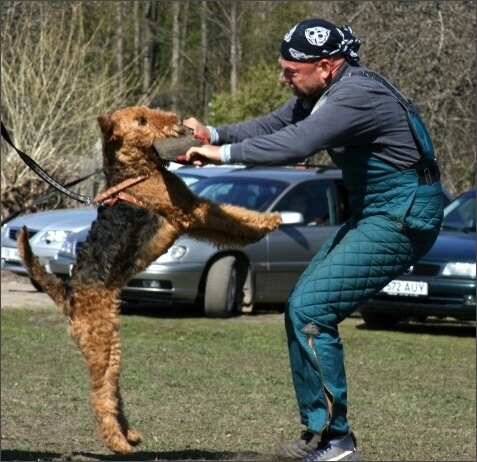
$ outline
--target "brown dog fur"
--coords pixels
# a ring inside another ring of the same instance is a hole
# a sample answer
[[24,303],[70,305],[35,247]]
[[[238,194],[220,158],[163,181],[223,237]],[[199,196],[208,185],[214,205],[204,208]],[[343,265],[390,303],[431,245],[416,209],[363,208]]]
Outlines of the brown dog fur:
[[18,238],[19,252],[30,275],[56,303],[69,320],[69,331],[86,360],[91,380],[91,403],[104,443],[115,453],[128,454],[141,440],[139,433],[129,425],[124,413],[119,387],[121,360],[119,321],[120,291],[127,281],[167,251],[176,239],[183,234],[223,247],[244,246],[259,240],[278,226],[281,221],[279,213],[265,214],[230,205],[221,205],[196,197],[179,177],[166,169],[167,162],[160,158],[153,146],[154,140],[183,136],[186,130],[175,113],[141,107],[128,107],[117,111],[111,115],[98,117],[103,142],[103,168],[108,188],[140,175],[151,175],[145,180],[129,187],[125,191],[147,207],[142,207],[120,200],[110,206],[100,206],[87,239],[80,253],[70,279],[64,282],[52,274],[47,273],[31,249],[26,228],[21,229]]

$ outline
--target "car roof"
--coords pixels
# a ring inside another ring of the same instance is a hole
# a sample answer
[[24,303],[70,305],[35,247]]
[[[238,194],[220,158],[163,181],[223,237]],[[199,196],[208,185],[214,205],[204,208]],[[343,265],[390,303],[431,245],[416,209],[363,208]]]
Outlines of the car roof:
[[[328,166],[306,167],[296,167],[260,166],[242,166],[244,167],[222,172],[229,178],[230,175],[240,177],[250,178],[271,179],[280,180],[290,182],[300,182],[306,180],[319,178],[342,179],[342,170],[337,168]],[[209,176],[220,177],[221,175],[219,170],[214,170],[215,174]]]
[[207,177],[216,176],[221,174],[225,174],[231,171],[246,168],[242,165],[235,165],[207,166],[201,167],[186,165],[174,170],[174,173],[180,176],[185,174],[190,175],[197,177]]
[[[212,177],[217,178],[231,174],[239,177],[269,179],[279,180],[294,184],[318,178],[324,179],[325,178],[333,180],[342,179],[342,170],[334,166],[326,165],[311,165],[303,166],[299,165],[289,166],[246,166],[242,164],[238,164],[234,166],[227,165],[225,166],[207,166],[208,169],[207,174],[201,176],[208,178]],[[445,187],[442,186],[443,195],[445,199],[444,206],[446,206],[454,199]],[[202,172],[207,167],[191,167],[191,173],[195,174],[195,168],[199,168]],[[237,167],[228,169],[220,170],[225,167]],[[199,176],[202,173],[198,172]]]

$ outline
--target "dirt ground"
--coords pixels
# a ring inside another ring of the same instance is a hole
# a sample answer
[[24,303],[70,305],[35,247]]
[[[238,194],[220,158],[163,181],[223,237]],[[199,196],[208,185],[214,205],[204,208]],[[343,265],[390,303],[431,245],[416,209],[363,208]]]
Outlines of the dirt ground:
[[55,307],[53,301],[45,294],[37,291],[32,285],[27,277],[20,276],[8,271],[2,270],[1,273],[1,308],[38,307]]

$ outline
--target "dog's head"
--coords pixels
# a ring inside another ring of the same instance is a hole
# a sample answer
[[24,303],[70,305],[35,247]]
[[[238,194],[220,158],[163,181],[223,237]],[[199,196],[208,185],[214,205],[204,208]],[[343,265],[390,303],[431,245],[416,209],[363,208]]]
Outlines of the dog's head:
[[106,175],[119,175],[123,177],[146,174],[165,166],[179,154],[184,154],[190,147],[201,145],[199,141],[193,137],[191,130],[183,124],[181,119],[174,112],[166,112],[159,109],[151,109],[144,106],[122,108],[110,115],[102,115],[97,118],[100,127],[103,147],[103,167]]

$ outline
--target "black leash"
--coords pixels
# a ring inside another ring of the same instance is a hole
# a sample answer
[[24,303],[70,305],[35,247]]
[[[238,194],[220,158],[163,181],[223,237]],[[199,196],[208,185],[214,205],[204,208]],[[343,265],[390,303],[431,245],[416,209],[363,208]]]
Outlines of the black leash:
[[[39,176],[45,181],[62,193],[86,205],[91,205],[95,203],[90,198],[73,192],[58,183],[52,178],[29,156],[17,148],[13,143],[2,121],[1,124],[1,135],[5,140],[17,153],[26,164]],[[80,182],[93,175],[98,172],[94,172],[79,180],[75,180],[67,185],[72,186]]]
[[[80,183],[93,176],[97,174],[102,172],[101,167],[95,171],[83,177],[70,182],[65,185],[65,188],[68,188]],[[33,200],[33,205],[38,205],[44,202],[57,193],[55,190],[51,190],[46,193],[40,196]],[[22,208],[8,216],[0,222],[0,226],[4,226],[3,225],[27,210],[27,207],[22,207]]]

